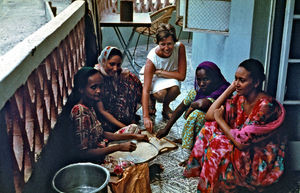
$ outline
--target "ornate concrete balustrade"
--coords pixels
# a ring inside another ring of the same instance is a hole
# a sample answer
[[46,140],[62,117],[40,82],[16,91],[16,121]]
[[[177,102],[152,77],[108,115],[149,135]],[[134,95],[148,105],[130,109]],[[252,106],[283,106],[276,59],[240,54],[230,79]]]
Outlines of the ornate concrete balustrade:
[[[13,181],[13,185],[16,192],[21,192],[22,188],[29,178],[32,172],[32,168],[48,137],[59,113],[72,87],[73,75],[79,68],[85,64],[85,36],[84,31],[85,25],[84,21],[85,7],[84,1],[76,1],[59,15],[30,36],[20,43],[6,54],[0,58],[0,83],[1,135],[0,144],[4,151],[0,157],[1,170],[6,174],[0,174],[0,181],[7,181],[5,192],[10,192],[12,184],[8,183]],[[10,176],[14,180],[9,180]],[[9,174],[13,171],[13,175]]]
[[138,3],[137,0],[134,0],[134,7],[136,12],[153,12],[158,10],[166,6],[170,5],[170,0],[163,0],[163,4],[161,0],[146,0],[146,2],[145,4],[145,0],[138,0]]
[[[163,3],[162,0],[133,0],[133,3],[135,12],[151,12],[156,11],[162,8],[171,4],[175,4],[175,1],[177,0],[163,0]],[[98,8],[98,15],[101,16],[101,14],[105,14],[113,12],[117,12],[118,8],[118,0],[96,0]]]

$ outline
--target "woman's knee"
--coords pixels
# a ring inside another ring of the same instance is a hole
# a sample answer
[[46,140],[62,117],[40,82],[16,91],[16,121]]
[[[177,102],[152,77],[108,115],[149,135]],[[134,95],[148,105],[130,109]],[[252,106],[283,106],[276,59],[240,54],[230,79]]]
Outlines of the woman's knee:
[[169,92],[179,95],[180,94],[180,90],[179,86],[173,86],[169,88]]
[[154,98],[159,102],[161,103],[165,101],[164,100],[167,94],[167,90],[165,89],[160,91],[159,91],[153,94]]
[[174,86],[168,89],[168,94],[167,92],[168,98],[169,98],[173,100],[180,94],[180,90],[178,86]]

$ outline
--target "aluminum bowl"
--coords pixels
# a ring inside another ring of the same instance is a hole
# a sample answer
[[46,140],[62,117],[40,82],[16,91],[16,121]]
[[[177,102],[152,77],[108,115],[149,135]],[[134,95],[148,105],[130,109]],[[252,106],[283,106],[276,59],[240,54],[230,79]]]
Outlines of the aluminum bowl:
[[57,171],[52,180],[52,185],[55,190],[60,193],[103,193],[107,192],[107,185],[109,181],[110,177],[109,171],[105,168],[99,165],[91,163],[75,163],[64,167]]

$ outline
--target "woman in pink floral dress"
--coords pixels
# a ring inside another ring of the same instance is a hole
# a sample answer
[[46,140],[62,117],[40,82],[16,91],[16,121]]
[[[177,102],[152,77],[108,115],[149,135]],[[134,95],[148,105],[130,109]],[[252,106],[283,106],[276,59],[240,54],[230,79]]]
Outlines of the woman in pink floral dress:
[[[184,176],[189,177],[200,177],[198,185],[198,192],[236,192],[238,187],[245,187],[252,191],[261,191],[266,187],[278,181],[279,177],[283,174],[286,141],[284,136],[281,131],[280,126],[284,120],[285,112],[283,106],[270,96],[260,90],[265,77],[262,64],[258,61],[253,59],[249,59],[242,62],[239,66],[235,74],[235,80],[211,106],[206,115],[207,121],[198,136],[195,145],[189,158],[188,163],[184,172]],[[236,90],[236,95],[229,99],[227,98]]]

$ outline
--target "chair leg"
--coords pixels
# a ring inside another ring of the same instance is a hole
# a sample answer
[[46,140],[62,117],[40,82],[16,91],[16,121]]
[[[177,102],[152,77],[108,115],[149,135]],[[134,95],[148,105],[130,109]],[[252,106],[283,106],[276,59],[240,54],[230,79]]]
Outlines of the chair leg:
[[135,55],[136,50],[139,40],[141,34],[139,33],[136,43],[133,54],[133,58]]
[[191,35],[192,32],[188,32],[188,43],[189,43]]
[[147,42],[147,46],[146,50],[148,51],[149,43],[150,35],[148,35]]
[[148,28],[149,32],[148,38],[147,41],[147,49],[146,50],[148,51],[149,42],[150,36],[150,28]]
[[182,30],[182,26],[181,26],[179,34],[177,39],[179,40]]

